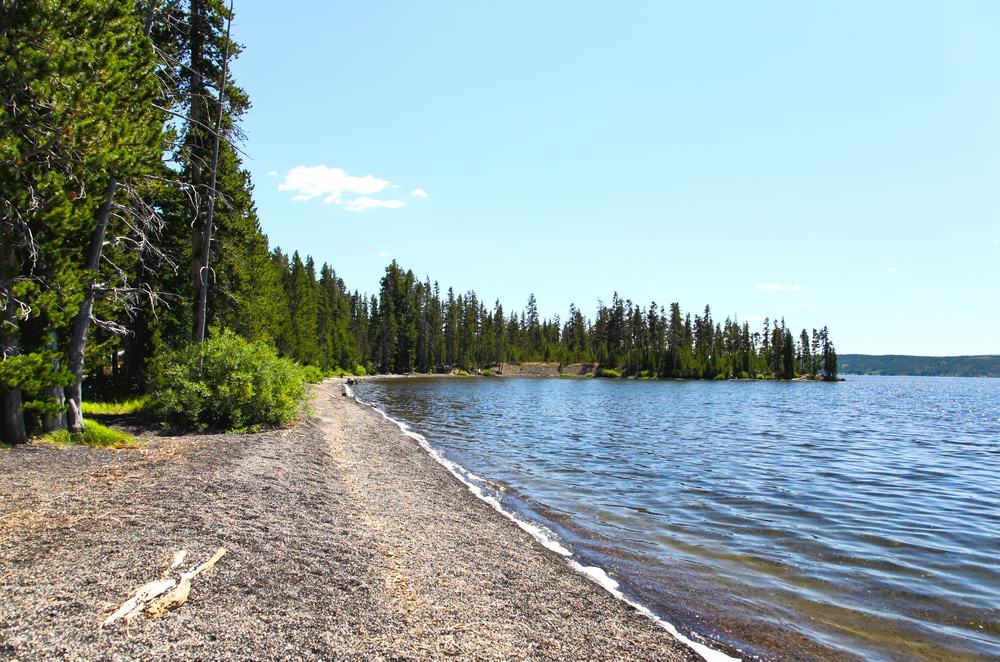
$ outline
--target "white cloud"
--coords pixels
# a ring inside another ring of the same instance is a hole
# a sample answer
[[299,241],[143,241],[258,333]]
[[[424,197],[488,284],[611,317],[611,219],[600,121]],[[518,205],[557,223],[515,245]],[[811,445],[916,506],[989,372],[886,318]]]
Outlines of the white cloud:
[[781,284],[759,284],[755,286],[755,290],[768,291],[799,291],[803,289],[800,284],[787,285]]
[[891,267],[886,270],[890,273],[895,273],[897,272],[897,268],[895,267]]
[[279,174],[276,170],[272,170],[267,173],[268,177],[276,178],[280,175]]
[[417,188],[410,192],[411,196],[423,198],[428,198],[428,194],[423,188]]
[[360,196],[366,196],[383,191],[391,182],[371,175],[352,176],[340,168],[333,168],[323,165],[316,166],[296,166],[287,172],[278,187],[282,191],[294,192],[292,199],[298,201],[307,201],[323,195],[325,203],[348,204],[353,201],[345,202],[342,197],[344,193],[356,194]]
[[393,209],[405,206],[404,201],[394,199],[386,200],[377,199],[366,196],[362,196],[345,201],[337,201],[346,211],[359,212],[374,208],[388,208]]
[[803,308],[807,309],[811,309],[813,308],[813,304],[811,303],[805,303],[804,305],[803,303]]
[[377,256],[379,257],[386,258],[384,257],[389,257],[392,255],[388,252],[383,250],[377,253]]

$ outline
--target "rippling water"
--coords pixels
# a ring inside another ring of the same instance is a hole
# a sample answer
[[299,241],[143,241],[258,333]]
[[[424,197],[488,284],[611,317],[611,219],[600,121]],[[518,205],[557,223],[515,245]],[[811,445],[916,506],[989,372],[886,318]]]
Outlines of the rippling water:
[[677,625],[753,656],[766,658],[901,660],[1000,659],[1000,379],[853,377],[842,383],[675,382],[536,379],[394,379],[367,381],[355,388],[357,394],[420,431],[444,455],[490,481],[508,507],[548,527],[584,561],[606,568],[625,590]]

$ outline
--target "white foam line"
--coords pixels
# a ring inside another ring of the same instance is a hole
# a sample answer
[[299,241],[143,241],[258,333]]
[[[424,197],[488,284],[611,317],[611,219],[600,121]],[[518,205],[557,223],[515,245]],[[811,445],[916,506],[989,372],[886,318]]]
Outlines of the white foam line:
[[570,567],[603,588],[613,596],[629,605],[645,616],[652,620],[678,640],[688,646],[708,662],[741,662],[740,658],[733,657],[695,641],[679,632],[674,625],[658,616],[646,606],[628,597],[620,590],[618,582],[609,576],[605,570],[596,566],[585,566],[573,558],[573,553],[558,541],[545,527],[526,520],[504,508],[496,497],[486,493],[476,481],[483,482],[480,478],[459,464],[448,459],[430,445],[425,436],[411,430],[407,424],[391,417],[375,404],[364,401],[357,397],[349,386],[344,384],[345,394],[360,404],[372,408],[386,420],[394,424],[408,437],[414,440],[437,462],[447,469],[477,497],[490,505],[493,509],[519,526],[544,547],[566,558]]

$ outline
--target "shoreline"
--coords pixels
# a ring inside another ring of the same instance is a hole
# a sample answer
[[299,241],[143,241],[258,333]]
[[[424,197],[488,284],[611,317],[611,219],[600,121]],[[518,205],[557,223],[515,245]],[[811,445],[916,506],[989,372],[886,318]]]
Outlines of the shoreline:
[[[469,492],[530,535],[538,544],[562,558],[573,570],[656,624],[681,643],[687,646],[708,662],[738,662],[741,658],[732,656],[718,649],[684,635],[670,622],[660,617],[647,605],[623,592],[619,583],[609,575],[604,568],[585,564],[577,555],[563,545],[553,533],[540,524],[524,518],[515,512],[504,507],[497,498],[484,492],[483,487],[486,481],[459,464],[446,458],[421,434],[414,431],[405,423],[392,417],[385,411],[374,404],[362,400],[354,394],[349,384],[343,383],[344,396],[352,399],[361,406],[371,409],[399,428],[402,433],[417,442],[426,453],[467,488]],[[715,646],[720,647],[719,642],[711,642]]]
[[[454,655],[484,659],[703,659],[647,617],[571,568],[563,557],[541,546],[524,530],[471,493],[413,439],[373,410],[340,395],[342,380],[328,380],[315,388],[311,415],[292,428],[248,435],[141,436],[148,443],[139,450],[59,449],[42,443],[0,454],[0,634],[0,650],[13,657],[146,657],[154,654],[186,657],[349,658],[436,658]],[[174,551],[186,548],[199,561],[221,545],[229,551],[214,569],[196,580],[187,603],[159,618],[139,616],[126,628],[96,626],[139,586],[161,575]]]

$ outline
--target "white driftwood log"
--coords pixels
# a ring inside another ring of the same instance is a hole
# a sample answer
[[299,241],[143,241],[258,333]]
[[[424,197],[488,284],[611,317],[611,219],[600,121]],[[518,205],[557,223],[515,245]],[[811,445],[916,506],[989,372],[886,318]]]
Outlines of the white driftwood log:
[[186,549],[175,552],[173,559],[162,579],[150,582],[138,588],[131,597],[101,623],[99,627],[102,628],[123,619],[127,622],[144,610],[154,616],[161,616],[169,610],[180,606],[187,600],[191,587],[191,581],[196,577],[212,569],[227,551],[221,546],[210,558],[194,569],[181,574],[179,580],[170,579],[166,576],[181,564],[187,555]]
[[137,589],[131,597],[101,623],[101,628],[111,624],[123,618],[130,619],[144,607],[147,603],[174,587],[177,581],[171,579],[164,579],[147,583]]
[[210,570],[226,552],[225,548],[221,547],[208,560],[194,570],[182,574],[177,586],[151,603],[146,610],[150,615],[157,617],[164,615],[167,611],[179,607],[187,600],[191,587],[191,580],[201,574]]

